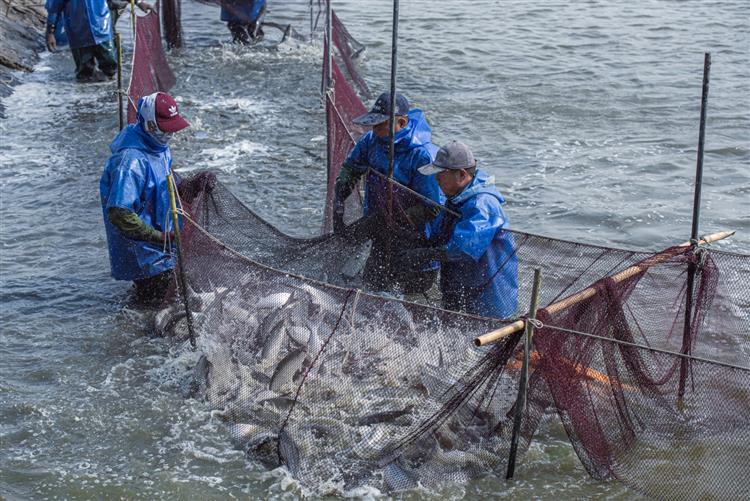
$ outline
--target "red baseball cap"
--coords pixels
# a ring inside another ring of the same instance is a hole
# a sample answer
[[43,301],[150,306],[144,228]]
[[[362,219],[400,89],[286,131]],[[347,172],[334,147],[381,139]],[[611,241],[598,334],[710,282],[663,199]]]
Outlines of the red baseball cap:
[[160,91],[156,96],[155,105],[155,116],[158,127],[164,132],[171,133],[177,132],[191,126],[180,114],[178,106],[175,100],[169,95]]

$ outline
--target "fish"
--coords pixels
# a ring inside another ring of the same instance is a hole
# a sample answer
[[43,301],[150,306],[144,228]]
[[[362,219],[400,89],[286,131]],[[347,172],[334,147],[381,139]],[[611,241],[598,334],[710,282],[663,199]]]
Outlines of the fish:
[[302,349],[292,351],[278,364],[271,378],[269,389],[275,391],[280,392],[292,383],[296,375],[302,368],[308,354]]
[[300,468],[300,455],[298,446],[286,430],[282,430],[278,437],[279,444],[278,449],[279,456],[282,462],[287,468],[293,476],[296,476]]
[[202,353],[193,369],[193,374],[188,391],[189,397],[195,397],[201,395],[205,395],[209,382],[208,378],[211,367],[208,357]]
[[286,338],[286,329],[283,321],[280,321],[272,328],[265,340],[261,353],[261,361],[267,363],[278,356],[282,349],[283,343]]
[[307,347],[312,333],[309,328],[305,327],[297,326],[292,325],[286,329],[286,333],[292,341],[294,341],[298,346],[303,347]]
[[288,292],[280,292],[271,294],[260,299],[255,305],[256,308],[276,308],[283,307],[289,301],[292,296],[292,294]]
[[404,409],[398,410],[387,411],[369,414],[361,417],[357,420],[357,426],[367,426],[378,423],[391,422],[402,416],[412,413],[414,406],[412,405],[408,405]]
[[385,485],[389,491],[399,491],[413,489],[417,487],[417,483],[397,461],[394,461],[385,466],[383,470],[383,478]]

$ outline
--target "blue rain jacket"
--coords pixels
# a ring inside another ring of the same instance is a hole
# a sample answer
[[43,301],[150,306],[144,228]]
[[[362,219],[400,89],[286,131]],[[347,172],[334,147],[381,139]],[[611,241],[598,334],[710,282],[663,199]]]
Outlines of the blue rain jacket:
[[[412,109],[409,113],[409,124],[395,134],[394,179],[403,185],[434,201],[442,204],[446,200],[437,183],[436,176],[425,176],[418,172],[418,168],[432,163],[439,148],[431,143],[431,129],[421,109]],[[349,154],[344,163],[355,172],[363,173],[371,168],[387,176],[389,168],[389,137],[379,138],[370,130],[357,143]],[[368,215],[371,208],[385,208],[387,193],[387,184],[367,181],[364,206],[364,215]]]
[[174,268],[175,262],[173,249],[164,249],[163,244],[135,240],[125,237],[109,222],[108,209],[112,207],[120,207],[136,213],[145,223],[162,232],[168,232],[173,230],[167,181],[167,176],[171,171],[172,158],[169,147],[159,144],[143,129],[142,120],[138,123],[129,125],[120,132],[110,146],[112,152],[100,180],[100,194],[105,227],[107,236],[112,276],[118,280],[131,280],[147,278]]
[[110,41],[112,37],[111,14],[105,0],[48,0],[46,6],[48,13],[48,19],[58,19],[59,15],[63,15],[64,27],[68,37],[70,48],[74,49],[93,46]]
[[501,230],[510,226],[501,206],[506,202],[494,185],[494,180],[478,169],[474,179],[463,191],[449,200],[446,207],[461,213],[460,219],[443,211],[433,224],[434,232],[433,239],[444,246],[448,260],[441,265],[441,290],[443,294],[460,293],[467,299],[469,313],[496,318],[506,318],[515,314],[517,307],[517,258],[514,251],[513,234]]
[[54,35],[57,46],[60,47],[64,46],[68,44],[68,38],[65,29],[64,14],[53,14],[49,12],[51,4],[53,0],[47,0],[45,6],[48,13],[47,18],[47,24],[56,26]]
[[267,0],[229,0],[222,3],[220,17],[221,21],[230,22],[251,23],[257,21]]

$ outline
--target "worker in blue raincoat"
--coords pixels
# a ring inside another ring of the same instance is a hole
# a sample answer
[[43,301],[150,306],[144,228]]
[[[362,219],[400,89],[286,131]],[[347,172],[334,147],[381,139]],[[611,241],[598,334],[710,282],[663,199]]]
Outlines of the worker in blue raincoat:
[[113,77],[117,70],[117,64],[112,37],[111,15],[106,0],[48,0],[47,5],[48,14],[47,31],[47,46],[50,51],[56,50],[55,32],[60,21],[64,22],[64,27],[76,67],[75,74],[78,82],[95,81],[99,79],[95,71],[97,63],[101,72],[108,77]]
[[47,26],[56,26],[53,34],[55,42],[55,48],[67,46],[68,42],[67,34],[65,30],[63,17],[65,15],[61,13],[56,13],[54,14],[50,12],[50,6],[54,0],[46,0],[45,7],[47,11]]
[[397,258],[398,266],[408,268],[418,267],[430,260],[441,261],[440,286],[444,308],[488,317],[505,318],[515,315],[517,306],[517,261],[512,233],[503,230],[509,229],[509,222],[502,208],[505,201],[494,185],[494,179],[476,167],[476,162],[470,149],[462,142],[454,141],[439,150],[433,164],[419,169],[424,174],[436,174],[440,187],[448,198],[446,208],[433,223],[433,231],[428,246],[418,249],[404,250]]
[[258,41],[262,39],[264,35],[261,25],[261,21],[266,9],[266,0],[221,0],[221,8],[220,19],[226,23],[229,30],[233,36],[233,43],[249,44],[253,41]]
[[[398,183],[393,190],[394,196],[390,215],[388,211],[388,194],[390,111],[390,93],[386,92],[380,95],[369,112],[352,120],[357,124],[373,127],[356,144],[344,162],[336,180],[333,217],[334,233],[357,241],[372,240],[372,247],[364,269],[364,282],[367,287],[376,290],[394,290],[405,293],[424,292],[432,286],[439,267],[437,262],[424,263],[421,268],[397,274],[389,264],[393,253],[401,249],[413,247],[428,236],[428,222],[438,214],[437,208],[444,199],[434,175],[423,175],[417,169],[431,163],[437,147],[431,143],[431,130],[421,109],[410,109],[408,100],[400,93],[395,95],[394,180]],[[344,224],[344,202],[365,173],[364,217],[348,227]],[[404,231],[400,219],[407,221],[412,231]],[[398,208],[405,208],[403,214]]]
[[[186,128],[190,124],[180,115],[177,103],[166,93],[157,92],[140,99],[138,105],[138,122],[125,127],[110,145],[112,154],[106,164],[100,180],[100,194],[112,274],[116,280],[134,280],[136,302],[142,304],[154,304],[160,301],[168,286],[175,261],[171,238],[173,232],[167,176],[172,172],[172,158],[168,143],[174,133]],[[205,180],[196,175],[190,182],[193,186],[186,186],[187,182],[180,183],[180,194],[188,198],[195,195],[195,187]],[[208,180],[209,190],[215,182],[214,177]]]

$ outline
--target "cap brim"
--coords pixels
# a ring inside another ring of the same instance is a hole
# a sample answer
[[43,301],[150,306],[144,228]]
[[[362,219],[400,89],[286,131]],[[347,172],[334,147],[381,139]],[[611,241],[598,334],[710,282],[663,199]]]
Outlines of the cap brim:
[[353,123],[359,125],[372,126],[380,124],[388,120],[390,116],[383,114],[370,112],[357,117],[352,120]]
[[179,115],[169,119],[161,121],[157,120],[157,124],[160,130],[164,132],[170,133],[174,133],[182,130],[190,126],[189,122]]
[[440,172],[447,169],[435,166],[434,164],[430,164],[420,167],[418,170],[421,174],[427,176],[439,173]]

